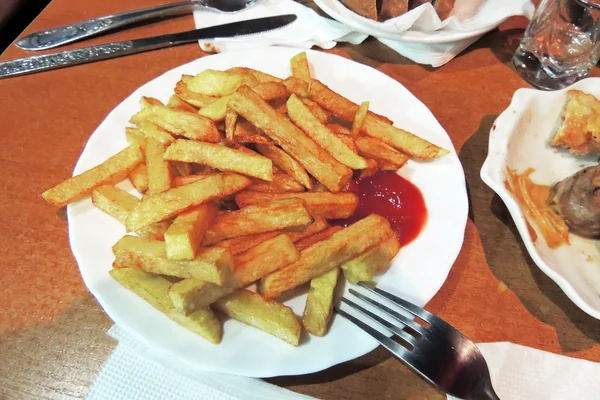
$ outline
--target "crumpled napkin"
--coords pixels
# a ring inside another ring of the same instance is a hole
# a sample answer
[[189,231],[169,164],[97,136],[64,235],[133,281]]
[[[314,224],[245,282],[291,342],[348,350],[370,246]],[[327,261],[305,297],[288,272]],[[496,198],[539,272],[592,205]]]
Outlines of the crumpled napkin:
[[218,39],[213,41],[199,41],[202,50],[210,52],[221,52],[278,45],[282,45],[307,49],[316,46],[326,49],[334,47],[337,42],[349,42],[355,44],[362,43],[368,35],[361,33],[353,32],[352,29],[334,20],[319,16],[315,11],[301,4],[291,0],[260,0],[249,7],[241,11],[233,13],[224,13],[208,9],[194,11],[194,19],[196,28],[207,27],[250,19],[287,14],[293,14],[297,15],[297,20],[285,27],[271,31],[237,38]]
[[[167,356],[140,343],[124,330],[114,325],[107,334],[119,341],[117,348],[103,365],[87,396],[88,400],[170,400],[202,399],[213,400],[308,400],[313,398],[286,390],[257,379],[215,373],[180,367]],[[501,400],[600,400],[600,364],[558,355],[506,342],[477,344],[488,364],[495,389]]]

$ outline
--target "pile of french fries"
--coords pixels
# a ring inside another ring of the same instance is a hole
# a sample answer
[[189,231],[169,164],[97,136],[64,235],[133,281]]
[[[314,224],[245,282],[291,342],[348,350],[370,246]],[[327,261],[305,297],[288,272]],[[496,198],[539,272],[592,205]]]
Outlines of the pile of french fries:
[[[222,341],[222,320],[214,313],[220,313],[276,336],[293,345],[299,345],[302,329],[320,337],[326,334],[331,316],[334,293],[341,273],[350,282],[368,281],[387,268],[401,247],[387,220],[375,213],[344,228],[329,225],[327,220],[350,218],[358,205],[357,195],[343,191],[353,176],[368,177],[381,170],[398,170],[410,157],[426,160],[445,155],[447,151],[393,125],[391,121],[368,110],[368,101],[358,106],[312,78],[305,52],[291,58],[292,76],[284,80],[250,68],[233,68],[226,71],[206,70],[195,76],[182,76],[167,104],[148,97],[141,98],[141,110],[131,117],[132,126],[124,129],[129,146],[103,163],[42,193],[45,200],[59,207],[89,196],[97,208],[123,223],[130,234],[123,237],[113,246],[115,261],[109,275],[175,321],[215,344]],[[311,284],[302,320],[275,298],[303,284]],[[127,178],[142,196],[141,200],[114,185]],[[256,283],[258,292],[247,289]]]

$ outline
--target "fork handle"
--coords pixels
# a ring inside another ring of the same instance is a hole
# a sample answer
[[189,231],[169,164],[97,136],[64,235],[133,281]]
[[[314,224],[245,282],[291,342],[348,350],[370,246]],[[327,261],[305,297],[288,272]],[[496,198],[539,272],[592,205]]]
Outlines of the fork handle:
[[191,13],[196,5],[204,5],[199,1],[188,1],[180,2],[157,6],[104,16],[59,27],[33,33],[22,38],[15,44],[21,49],[33,51],[48,49],[56,47],[124,26],[154,18],[173,16]]

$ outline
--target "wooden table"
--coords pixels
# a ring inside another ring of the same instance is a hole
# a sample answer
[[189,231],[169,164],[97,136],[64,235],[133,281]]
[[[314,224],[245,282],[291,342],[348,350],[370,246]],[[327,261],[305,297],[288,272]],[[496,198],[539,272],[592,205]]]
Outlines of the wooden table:
[[[42,201],[41,192],[69,176],[90,134],[113,108],[139,86],[170,69],[205,55],[196,44],[192,44],[88,65],[0,81],[0,126],[3,130],[0,151],[1,190],[0,195],[0,253],[2,258],[0,281],[0,399],[66,399],[83,397],[116,343],[104,334],[112,323],[85,287],[68,244],[67,223],[63,213]],[[600,323],[577,308],[548,277],[536,267],[526,253],[504,203],[479,179],[479,170],[486,155],[488,136],[493,121],[508,105],[515,90],[526,85],[515,72],[509,60],[520,39],[526,21],[514,18],[483,38],[449,64],[437,69],[415,64],[372,39],[359,46],[342,44],[329,51],[376,68],[401,82],[429,107],[452,138],[465,170],[471,206],[464,246],[444,286],[427,307],[456,326],[476,342],[508,341],[584,359],[600,361]],[[307,376],[276,378],[268,381],[295,391],[326,399],[442,399],[441,395],[420,380],[380,348],[356,360]],[[129,0],[125,6],[116,0],[87,2],[56,0],[27,28],[29,32],[110,13],[157,4],[163,0]],[[91,40],[87,44],[193,29],[191,16]],[[4,61],[28,55],[12,45],[0,58]]]

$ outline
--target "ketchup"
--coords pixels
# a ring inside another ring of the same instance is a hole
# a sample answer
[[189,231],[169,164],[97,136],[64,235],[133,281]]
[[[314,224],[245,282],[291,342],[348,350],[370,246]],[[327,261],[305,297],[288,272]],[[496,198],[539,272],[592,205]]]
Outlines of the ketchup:
[[409,244],[416,238],[424,226],[427,219],[427,211],[422,193],[414,184],[402,177],[397,175],[395,171],[379,171],[370,178],[360,179],[356,178],[348,184],[346,190],[355,193],[359,198],[359,204],[353,216],[347,219],[331,221],[334,225],[347,226],[373,213],[386,218],[397,235],[402,246]]

